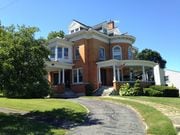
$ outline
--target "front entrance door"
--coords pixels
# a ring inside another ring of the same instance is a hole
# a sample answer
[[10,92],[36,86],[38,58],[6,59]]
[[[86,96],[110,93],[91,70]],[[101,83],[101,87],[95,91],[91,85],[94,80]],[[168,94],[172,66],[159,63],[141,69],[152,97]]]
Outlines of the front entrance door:
[[107,85],[106,70],[107,69],[101,69],[101,81],[102,85]]
[[65,88],[70,88],[71,80],[71,70],[65,70]]

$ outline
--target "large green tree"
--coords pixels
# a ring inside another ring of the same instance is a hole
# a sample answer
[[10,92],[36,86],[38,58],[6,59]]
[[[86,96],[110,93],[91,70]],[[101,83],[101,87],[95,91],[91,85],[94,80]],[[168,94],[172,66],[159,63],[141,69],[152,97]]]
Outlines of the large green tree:
[[147,60],[152,61],[158,63],[159,63],[159,64],[161,68],[165,68],[166,66],[166,60],[164,60],[161,56],[159,52],[151,50],[152,49],[145,49],[143,50],[137,54],[137,59],[142,60]]
[[61,30],[59,31],[53,31],[49,33],[47,38],[48,40],[58,37],[64,38],[64,34],[66,34]]
[[4,95],[8,97],[21,97],[30,98],[34,97],[35,98],[47,96],[49,92],[49,86],[47,81],[44,76],[46,75],[46,72],[44,68],[45,66],[44,60],[48,58],[49,50],[48,52],[47,48],[42,45],[42,39],[35,39],[35,34],[38,30],[38,28],[34,27],[19,26],[15,27],[16,26],[5,27],[1,25],[0,26],[0,81],[0,86],[3,91]]

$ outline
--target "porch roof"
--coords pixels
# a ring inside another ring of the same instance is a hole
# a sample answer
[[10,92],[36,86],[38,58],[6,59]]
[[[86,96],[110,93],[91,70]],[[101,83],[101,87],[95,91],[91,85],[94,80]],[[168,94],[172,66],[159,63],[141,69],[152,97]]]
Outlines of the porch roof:
[[44,68],[48,71],[57,71],[61,69],[72,69],[72,67],[74,64],[62,62],[54,61],[46,61],[45,64],[46,67]]
[[102,61],[95,63],[99,66],[97,67],[109,67],[114,65],[117,66],[140,66],[153,67],[158,64],[156,63],[151,61],[141,60],[123,60],[109,59],[111,60]]

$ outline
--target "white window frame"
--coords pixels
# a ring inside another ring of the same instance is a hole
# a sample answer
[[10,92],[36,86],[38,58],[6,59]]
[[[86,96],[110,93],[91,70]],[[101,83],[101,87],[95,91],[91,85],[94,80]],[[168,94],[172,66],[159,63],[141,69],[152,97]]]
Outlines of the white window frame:
[[[105,48],[104,47],[100,47],[98,51],[98,56],[99,60],[105,60],[106,59],[105,55],[106,57]],[[100,50],[103,49],[104,53],[104,55],[102,59],[100,56]]]
[[[80,46],[76,46],[74,49],[74,56],[75,60],[79,60],[80,58],[80,51],[79,50]],[[76,50],[78,49],[79,53],[79,59],[77,56]]]
[[[83,72],[83,70],[82,68],[75,68],[77,69],[73,69],[72,75],[73,79],[72,77],[73,83],[74,84],[82,84],[83,82],[83,74],[82,72],[82,82],[79,81],[79,73],[81,69],[82,71]],[[74,82],[74,72],[76,72],[77,76],[76,80],[77,78],[77,82]]]
[[120,51],[119,50],[120,55],[120,59],[117,59],[118,60],[122,60],[122,48],[119,46],[117,45],[113,47],[112,50],[112,55],[114,60],[115,58],[116,60],[115,55],[114,49],[118,47]]
[[128,59],[131,60],[133,59],[132,49],[129,45],[128,50]]

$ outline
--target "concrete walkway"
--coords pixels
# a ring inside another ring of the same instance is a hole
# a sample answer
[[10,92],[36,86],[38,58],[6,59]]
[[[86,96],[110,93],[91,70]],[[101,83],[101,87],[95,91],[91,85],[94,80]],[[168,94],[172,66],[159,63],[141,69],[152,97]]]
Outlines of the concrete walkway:
[[143,122],[135,112],[129,108],[125,106],[115,104],[104,101],[100,101],[92,99],[91,99],[80,98],[71,100],[79,103],[85,106],[89,109],[90,112],[86,121],[81,125],[72,129],[71,128],[67,135],[145,135],[146,133],[145,128],[145,124],[144,126]]

